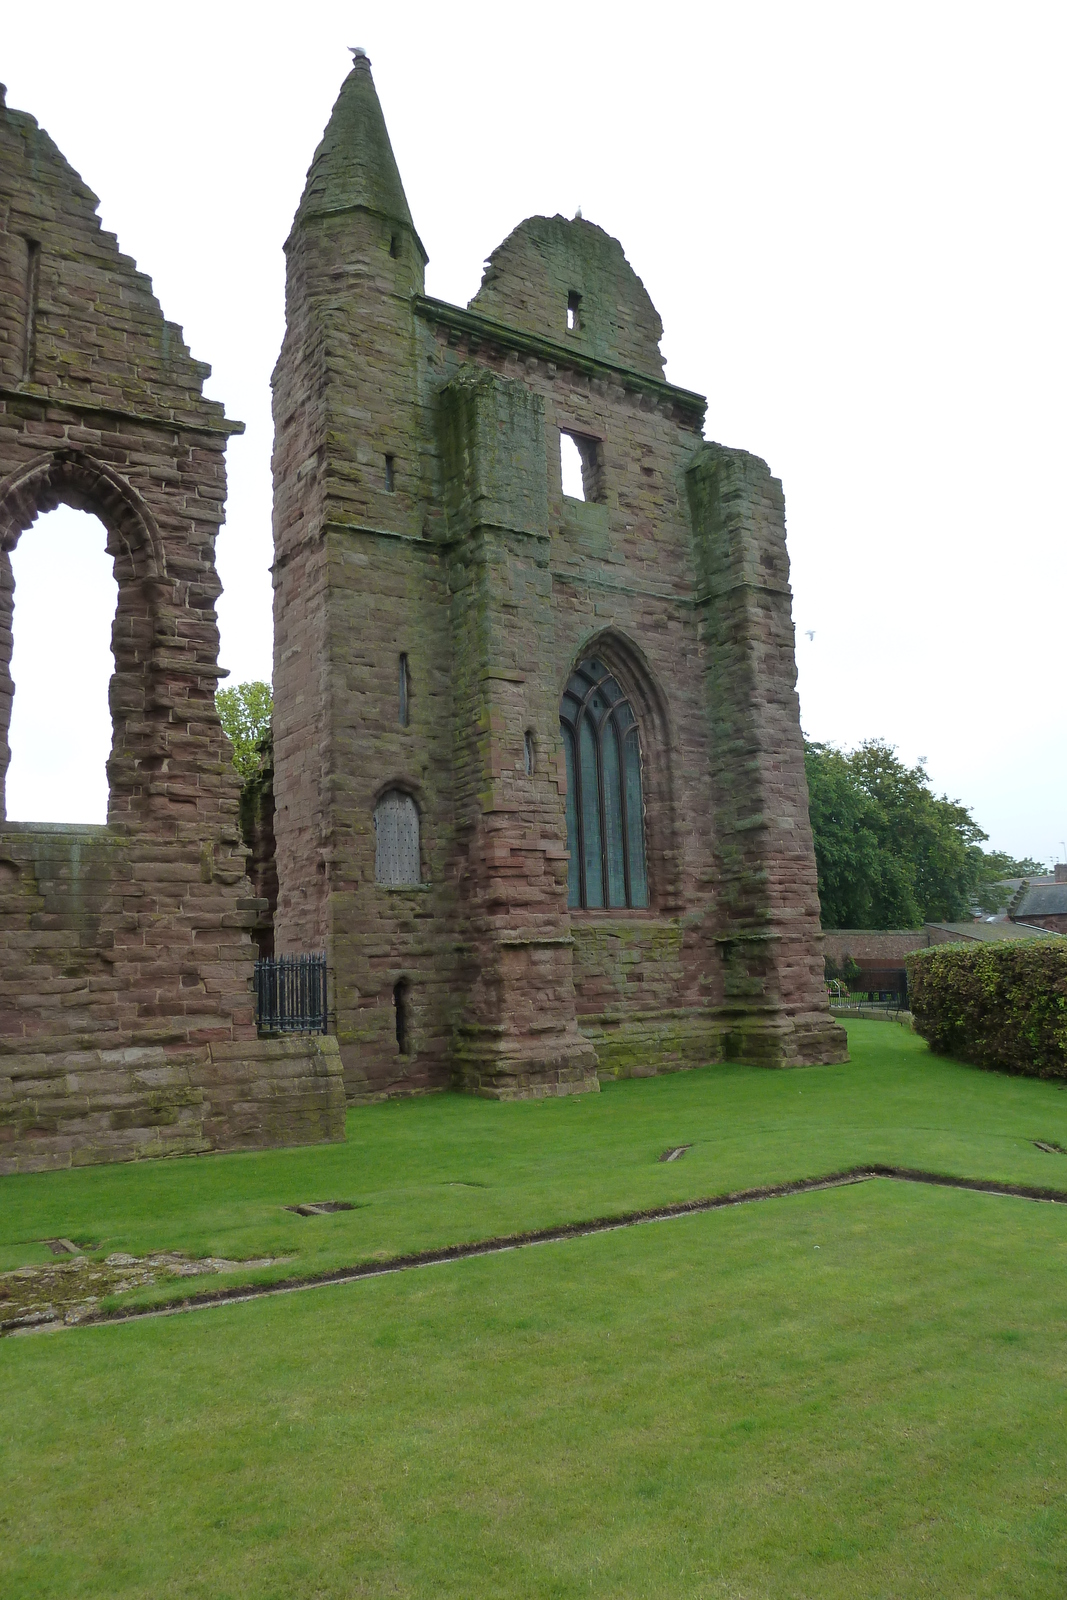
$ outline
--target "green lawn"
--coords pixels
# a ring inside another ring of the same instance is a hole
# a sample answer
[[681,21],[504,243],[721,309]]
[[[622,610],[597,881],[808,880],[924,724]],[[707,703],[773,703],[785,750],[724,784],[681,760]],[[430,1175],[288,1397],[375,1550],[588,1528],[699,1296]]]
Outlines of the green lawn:
[[198,1600],[347,1600],[350,1596],[456,1597],[858,1597],[955,1596],[1061,1600],[1067,1580],[1067,1432],[1064,1425],[1067,1211],[1026,1201],[875,1182],[169,1319],[6,1340],[0,1346],[5,1401],[0,1453],[0,1592],[9,1597],[194,1597]]
[[[1067,1207],[879,1180],[171,1318],[0,1340],[0,1596],[342,1600],[352,1597],[720,1597],[724,1600],[949,1596],[1061,1600],[1067,1584],[1067,1346]],[[60,1234],[135,1253],[167,1248],[245,1256],[290,1250],[288,1273],[811,1175],[871,1161],[1067,1188],[1067,1159],[1034,1150],[1034,1137],[1067,1144],[1067,1095],[1054,1085],[981,1073],[930,1056],[920,1042],[887,1023],[851,1024],[852,1064],[782,1074],[731,1067],[612,1086],[597,1098],[509,1106],[444,1095],[353,1111],[348,1147],[195,1159],[0,1180],[4,1266],[41,1259],[33,1240]],[[283,1203],[337,1198],[359,1201],[356,1212],[306,1220],[278,1212]],[[666,1146],[694,1145],[669,1166],[655,1159]]]
[[[890,1023],[851,1022],[851,1064],[787,1072],[726,1066],[610,1085],[601,1094],[508,1105],[449,1095],[395,1101],[350,1112],[346,1145],[175,1160],[0,1178],[0,1270],[52,1259],[40,1239],[59,1236],[101,1247],[97,1253],[175,1250],[233,1258],[287,1256],[286,1264],[243,1275],[258,1280],[325,1271],[331,1267],[837,1171],[869,1161],[1067,1189],[1067,1159],[1035,1150],[1034,1138],[1067,1144],[1067,1093],[1056,1084],[983,1073],[930,1055],[922,1041]],[[354,1201],[355,1211],[305,1219],[283,1211],[286,1204],[327,1200]],[[657,1161],[664,1148],[691,1143],[685,1157],[668,1165]]]

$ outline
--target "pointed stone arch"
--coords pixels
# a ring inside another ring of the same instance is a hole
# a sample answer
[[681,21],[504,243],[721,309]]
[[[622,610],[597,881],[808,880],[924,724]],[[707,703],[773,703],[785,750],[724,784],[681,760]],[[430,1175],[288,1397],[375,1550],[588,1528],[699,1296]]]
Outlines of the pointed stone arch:
[[644,653],[632,638],[614,626],[590,634],[575,653],[559,690],[561,697],[568,677],[581,662],[594,658],[603,662],[626,695],[639,725],[645,817],[645,845],[648,869],[650,909],[664,914],[674,909],[681,898],[680,857],[677,841],[676,801],[673,762],[674,741],[668,699]]

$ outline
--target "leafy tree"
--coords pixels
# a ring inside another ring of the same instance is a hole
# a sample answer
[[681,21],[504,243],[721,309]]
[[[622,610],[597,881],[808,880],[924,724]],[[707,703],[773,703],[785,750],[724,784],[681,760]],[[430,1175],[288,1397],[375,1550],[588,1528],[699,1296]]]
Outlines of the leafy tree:
[[270,731],[273,706],[271,685],[261,681],[253,681],[219,689],[216,695],[216,705],[223,728],[234,749],[233,764],[243,781],[255,775],[260,765],[259,744]]
[[805,751],[811,823],[814,836],[823,926],[828,927],[877,927],[874,919],[880,881],[879,849],[874,805],[855,780],[846,755],[824,744],[806,743]]
[[872,739],[849,753],[819,743],[806,743],[805,754],[823,923],[825,927],[913,928],[924,921],[962,921],[979,910],[989,913],[1001,908],[1009,896],[998,884],[1003,877],[1029,875],[1008,869],[1038,867],[1033,861],[1016,862],[1000,852],[986,854],[980,846],[987,836],[962,804],[933,794],[923,762],[908,768],[888,745]]
[[1046,869],[1044,864],[1032,858],[1013,858],[1004,852],[985,852],[985,861],[991,873],[995,874],[997,879],[1028,878],[1045,875]]

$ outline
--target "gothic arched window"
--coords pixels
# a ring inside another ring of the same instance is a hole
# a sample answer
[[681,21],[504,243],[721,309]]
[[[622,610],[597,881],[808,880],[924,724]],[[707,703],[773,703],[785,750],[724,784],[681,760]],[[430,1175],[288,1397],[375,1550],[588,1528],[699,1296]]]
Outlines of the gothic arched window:
[[561,700],[560,717],[567,772],[567,824],[569,853],[568,906],[591,908],[648,908],[649,900],[645,854],[639,729],[624,692],[601,661],[592,659],[581,662],[570,678]]
[[379,884],[391,887],[413,886],[420,884],[419,814],[414,798],[402,791],[394,789],[383,794],[374,810],[374,823],[376,840],[375,880]]

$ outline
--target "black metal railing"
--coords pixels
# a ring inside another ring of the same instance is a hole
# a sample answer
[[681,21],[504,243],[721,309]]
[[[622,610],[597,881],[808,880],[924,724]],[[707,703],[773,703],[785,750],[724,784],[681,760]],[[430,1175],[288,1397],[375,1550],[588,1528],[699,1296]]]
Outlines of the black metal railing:
[[327,1032],[327,974],[325,954],[272,957],[256,960],[254,974],[257,1028],[262,1033],[291,1032]]
[[905,969],[893,970],[870,970],[848,980],[831,980],[826,984],[832,1008],[844,1010],[875,1009],[889,1011],[904,1011],[908,1009],[907,975]]

